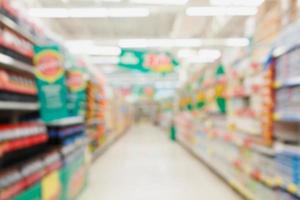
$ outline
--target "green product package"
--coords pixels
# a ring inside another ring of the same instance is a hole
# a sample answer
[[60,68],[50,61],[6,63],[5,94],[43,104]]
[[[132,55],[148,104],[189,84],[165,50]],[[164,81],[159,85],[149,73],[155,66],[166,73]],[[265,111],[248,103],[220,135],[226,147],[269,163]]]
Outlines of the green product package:
[[66,162],[64,167],[62,168],[60,172],[61,176],[61,180],[63,187],[63,193],[61,197],[61,200],[73,200],[77,198],[80,193],[84,188],[86,184],[86,180],[87,174],[85,168],[84,155],[80,156],[80,157],[69,162]]
[[40,111],[43,121],[48,122],[59,119],[63,118],[68,117],[67,103],[67,88],[65,82],[65,76],[64,63],[63,57],[58,46],[35,46],[34,49],[35,54],[34,58],[35,70],[36,81],[38,90],[38,95],[40,103]]
[[41,189],[41,185],[42,184],[38,183],[36,184],[23,192],[14,198],[12,199],[15,200],[41,200],[42,198]]

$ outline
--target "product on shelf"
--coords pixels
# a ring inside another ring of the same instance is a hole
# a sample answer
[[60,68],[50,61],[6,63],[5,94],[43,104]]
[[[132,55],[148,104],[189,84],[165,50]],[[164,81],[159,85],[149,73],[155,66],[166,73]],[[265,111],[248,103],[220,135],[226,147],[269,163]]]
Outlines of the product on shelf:
[[33,46],[30,42],[11,31],[5,27],[0,27],[0,47],[1,53],[5,54],[11,57],[26,63],[31,64],[32,64],[33,52]]
[[44,125],[38,122],[31,122],[27,123],[22,123],[11,125],[1,125],[0,128],[0,135],[1,151],[1,155],[3,155],[11,152],[30,147],[47,142],[48,138],[48,136],[46,132],[46,129]]
[[0,91],[14,92],[17,93],[31,95],[36,96],[37,94],[35,83],[32,77],[27,76],[20,73],[11,72],[6,70],[0,70]]
[[87,92],[87,110],[86,115],[87,129],[89,136],[91,140],[91,144],[90,146],[92,150],[93,151],[94,151],[100,146],[101,146],[106,138],[105,133],[105,111],[106,101],[104,91],[104,84],[100,82],[95,81],[91,81],[88,83]]

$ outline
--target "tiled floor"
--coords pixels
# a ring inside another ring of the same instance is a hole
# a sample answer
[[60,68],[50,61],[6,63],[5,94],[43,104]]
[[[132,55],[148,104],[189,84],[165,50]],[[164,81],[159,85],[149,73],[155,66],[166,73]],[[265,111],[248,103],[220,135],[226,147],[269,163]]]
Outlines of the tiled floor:
[[104,154],[100,157],[92,167],[90,174],[90,179],[86,190],[79,200],[240,200],[240,198],[227,186],[208,170],[198,161],[191,156],[177,144],[169,141],[167,135],[159,129],[147,124],[142,124],[132,128],[130,132],[123,137]]

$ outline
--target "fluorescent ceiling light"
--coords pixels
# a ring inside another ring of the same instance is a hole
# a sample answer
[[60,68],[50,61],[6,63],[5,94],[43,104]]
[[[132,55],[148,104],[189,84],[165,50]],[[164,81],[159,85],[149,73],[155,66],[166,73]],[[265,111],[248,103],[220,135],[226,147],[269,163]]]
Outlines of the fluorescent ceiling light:
[[121,2],[123,0],[102,0],[100,1],[107,2]]
[[131,3],[145,4],[158,5],[183,5],[187,4],[189,0],[130,0]]
[[249,39],[240,37],[242,38],[236,37],[238,38],[226,38],[222,39],[218,38],[212,39],[207,39],[203,40],[203,46],[220,46],[237,47],[244,47],[249,45],[250,43]]
[[71,52],[75,54],[91,55],[95,55],[112,56],[116,56],[120,55],[121,51],[121,50],[119,47],[115,46],[100,46],[92,45],[89,43],[78,43],[74,42],[76,43],[68,43],[68,47]]
[[150,15],[150,13],[149,9],[145,8],[71,8],[67,9],[61,8],[32,8],[30,9],[29,10],[29,14],[34,17],[47,18],[106,18],[110,17],[114,18],[137,17],[146,17]]
[[180,58],[186,58],[192,56],[196,56],[197,54],[198,53],[194,50],[188,49],[182,49],[178,51],[177,56]]
[[146,17],[150,15],[150,13],[149,9],[145,8],[113,8],[109,9],[109,17]]
[[34,17],[47,18],[65,18],[69,17],[69,14],[67,9],[61,8],[33,8],[29,9],[29,14]]
[[215,61],[221,57],[221,51],[217,49],[202,49],[198,51],[198,53],[195,51],[190,50],[186,50],[182,49],[184,50],[179,51],[178,55],[182,58],[188,63],[211,63]]
[[94,43],[94,41],[92,40],[69,40],[65,42],[65,45],[67,46],[71,46],[86,45],[93,45]]
[[202,49],[198,51],[198,55],[201,57],[206,57],[204,58],[209,59],[213,60],[217,59],[221,57],[221,51],[216,49]]
[[224,7],[226,6],[222,7],[210,6],[212,7],[193,7],[187,8],[186,13],[189,16],[248,16],[255,15],[257,12],[258,11],[256,7]]
[[244,47],[249,45],[249,39],[245,38],[229,38],[219,39],[221,38],[209,39],[211,38],[205,39],[190,38],[188,39],[123,39],[119,40],[118,45],[123,48],[162,48],[189,47],[194,48],[204,46],[219,46],[240,47]]
[[74,18],[104,18],[109,16],[108,9],[104,8],[70,8],[72,9],[68,9],[67,11],[69,15],[69,17]]
[[204,63],[212,63],[216,61],[217,59],[208,58],[200,56],[192,56],[194,57],[190,57],[184,60],[189,64],[193,64]]
[[123,39],[119,41],[119,46],[123,48],[146,48],[163,47],[167,48],[172,47],[198,47],[202,45],[202,40],[200,39]]
[[253,7],[257,6],[260,6],[264,1],[265,0],[210,0],[210,4],[216,6],[255,6]]
[[226,46],[237,47],[244,47],[249,45],[250,43],[249,39],[245,38],[228,38],[230,39],[226,39],[224,42],[225,47]]
[[90,57],[90,61],[91,63],[96,65],[109,64],[118,64],[119,62],[119,57],[111,57],[104,56],[100,57]]
[[145,39],[121,39],[120,41],[119,39],[118,45],[123,48],[147,48],[148,46],[147,40]]
[[106,56],[112,55],[116,56],[120,55],[121,51],[122,50],[118,47],[110,46],[93,46],[95,47],[91,47],[89,51],[88,49],[88,54],[91,55],[108,55]]

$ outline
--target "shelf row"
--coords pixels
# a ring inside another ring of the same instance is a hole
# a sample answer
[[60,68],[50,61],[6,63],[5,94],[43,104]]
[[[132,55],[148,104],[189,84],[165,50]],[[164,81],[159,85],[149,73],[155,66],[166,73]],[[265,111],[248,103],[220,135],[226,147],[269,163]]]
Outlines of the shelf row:
[[[197,147],[197,145],[193,147],[192,145],[187,143],[183,138],[179,137],[178,140],[180,144],[198,158],[224,180],[234,189],[238,192],[245,198],[249,200],[256,200],[255,194],[254,194],[246,187],[240,182],[240,180],[231,175],[227,169],[222,165],[226,164],[219,159],[218,155],[213,152],[214,151],[209,151],[209,155],[202,150]],[[277,176],[275,177],[271,177],[267,175],[263,174],[259,172],[255,169],[251,167],[240,161],[228,161],[231,168],[241,172],[245,176],[255,182],[265,186],[272,192],[274,192],[278,190],[282,190],[288,193],[296,198],[300,198],[300,192],[297,185],[293,183],[285,183],[282,178]],[[212,159],[213,156],[217,159]],[[216,160],[219,160],[218,164]]]
[[35,38],[26,32],[24,31],[23,30],[19,25],[9,18],[5,16],[2,14],[0,14],[0,23],[12,30],[16,33],[20,35],[25,38],[33,44],[37,44],[37,42]]
[[229,175],[226,171],[227,170],[222,170],[222,168],[220,168],[220,165],[214,162],[206,155],[202,153],[195,148],[191,148],[190,145],[185,142],[184,139],[180,139],[180,136],[178,139],[180,144],[202,162],[205,164],[212,170],[229,185],[246,199],[249,200],[255,200],[254,196],[253,196],[249,190],[241,185],[238,180],[237,180]]

